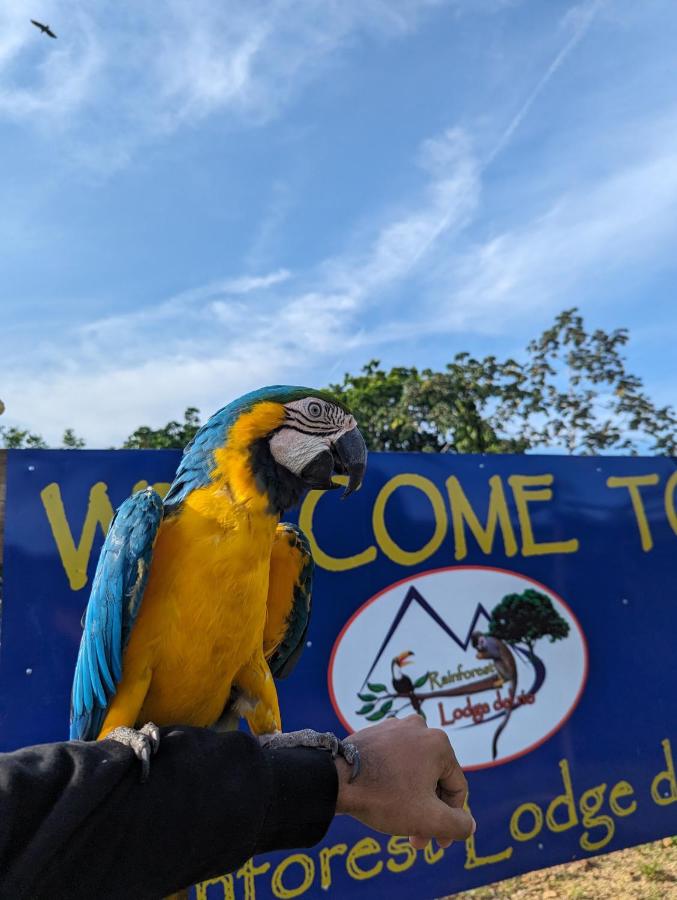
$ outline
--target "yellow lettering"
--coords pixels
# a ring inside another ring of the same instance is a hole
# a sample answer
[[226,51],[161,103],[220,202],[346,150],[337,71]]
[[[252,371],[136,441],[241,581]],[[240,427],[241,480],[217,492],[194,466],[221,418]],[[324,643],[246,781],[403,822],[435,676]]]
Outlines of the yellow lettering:
[[[675,769],[671,749],[671,745],[669,739],[665,739],[661,742],[666,762],[666,769],[658,773],[652,782],[651,789],[651,795],[654,802],[658,805],[664,806],[672,803],[677,802],[677,780],[675,776]],[[664,780],[668,783],[669,789],[668,793],[661,794],[659,786]]]
[[[611,488],[619,488],[624,487],[628,489],[640,535],[642,549],[646,552],[652,549],[653,541],[639,487],[658,485],[659,479],[658,473],[639,476],[609,477],[606,485]],[[666,510],[667,508],[667,490],[666,492]]]
[[357,860],[361,858],[381,851],[381,846],[373,837],[366,837],[353,846],[348,855],[346,861],[346,869],[350,877],[356,880],[364,880],[375,877],[383,870],[383,862],[379,861],[369,869],[364,869],[357,865]]
[[[512,855],[514,849],[511,845],[504,850],[487,856],[478,856],[476,848],[475,835],[471,835],[465,840],[466,854],[466,859],[464,865],[465,869],[471,869],[500,862],[509,859]],[[468,812],[472,812],[466,798],[464,807]]]
[[[311,886],[313,882],[315,874],[315,866],[313,861],[307,854],[294,854],[283,860],[276,868],[273,875],[271,883],[271,888],[275,897],[282,898],[293,898],[298,896],[308,890]],[[303,880],[300,885],[294,888],[288,888],[283,885],[282,880],[283,875],[292,864],[297,864],[301,866],[303,870]]]
[[[385,554],[396,563],[406,566],[413,566],[428,558],[439,548],[447,532],[448,522],[444,501],[438,489],[432,481],[414,473],[398,475],[389,480],[383,487],[376,498],[373,510],[373,527],[377,542]],[[430,502],[434,512],[435,528],[433,535],[421,549],[413,551],[404,550],[392,540],[385,523],[385,512],[387,501],[397,489],[406,486],[416,488],[424,494]]]
[[387,869],[394,873],[398,873],[403,872],[410,868],[416,862],[417,856],[417,851],[411,844],[407,838],[394,836],[389,839],[387,849],[390,854],[394,856],[405,856],[404,862],[396,862],[392,859],[389,859],[386,864]]
[[[528,504],[536,502],[547,502],[552,500],[553,493],[549,486],[553,483],[554,477],[550,474],[532,476],[514,475],[507,478],[512,489],[518,515],[522,537],[522,556],[531,556],[560,553],[576,553],[580,547],[577,539],[572,539],[565,541],[537,543],[534,537],[533,528],[529,513]],[[534,490],[541,486],[543,490]]]
[[65,513],[59,485],[55,483],[49,484],[41,491],[40,495],[47,517],[71,590],[79,590],[87,584],[87,569],[97,528],[99,526],[105,536],[113,516],[113,509],[107,494],[107,487],[105,483],[99,482],[90,489],[88,505],[79,541],[76,545]]
[[673,531],[677,534],[677,511],[675,510],[674,495],[675,488],[677,487],[677,472],[674,472],[667,481],[665,488],[664,496],[665,512]]
[[[311,548],[314,561],[319,566],[330,571],[346,571],[373,562],[377,557],[377,550],[375,546],[371,545],[361,552],[352,556],[340,558],[331,556],[319,547],[313,531],[313,518],[316,506],[321,499],[328,491],[310,491],[307,495],[301,506],[299,514],[299,526],[308,538]],[[347,476],[335,476],[333,480],[341,484],[347,484]]]
[[236,878],[243,878],[244,888],[244,900],[256,900],[255,877],[260,874],[263,874],[269,870],[271,865],[268,861],[258,866],[255,864],[253,859],[250,859],[244,866],[237,871]]
[[451,508],[456,560],[464,559],[468,554],[465,529],[466,524],[484,553],[489,556],[493,551],[493,546],[497,525],[501,527],[506,556],[514,556],[517,552],[517,545],[502,483],[500,476],[496,475],[488,480],[491,487],[486,527],[482,526],[456,476],[450,476],[446,483]]
[[[539,806],[532,802],[528,802],[519,806],[513,813],[510,822],[510,833],[515,840],[523,841],[527,841],[533,838],[541,831],[543,824],[543,815]],[[534,822],[531,830],[527,832],[522,830],[519,823],[521,816],[527,812],[533,816]]]
[[212,879],[201,882],[195,886],[196,896],[196,900],[208,900],[207,889],[213,886],[222,886],[224,900],[235,900],[234,884],[232,875],[227,875]]
[[432,838],[425,847],[424,850],[424,855],[425,861],[429,864],[434,864],[444,857],[444,848],[438,847],[437,851],[434,850]]
[[328,847],[322,848],[319,854],[320,860],[321,882],[321,886],[323,890],[328,890],[331,886],[332,882],[330,861],[332,857],[345,854],[347,850],[347,844],[341,843]]
[[[163,499],[168,492],[171,485],[169,482],[158,482],[151,484],[152,487],[159,495]],[[140,480],[133,485],[131,493],[132,494],[144,489],[150,485],[146,480]]]
[[591,841],[589,831],[584,832],[580,839],[580,844],[583,849],[590,851],[599,849],[610,843],[615,831],[615,822],[609,815],[596,815],[603,804],[607,784],[603,783],[584,792],[579,802],[583,825],[587,828],[604,827],[606,832],[598,841]]
[[[554,832],[559,832],[564,831],[578,824],[578,819],[573,790],[571,777],[567,760],[565,758],[559,762],[564,786],[564,793],[554,798],[549,805],[546,812],[546,822],[549,829]],[[564,806],[567,816],[563,822],[557,822],[555,818],[555,810]]]
[[471,835],[465,842],[466,848],[466,860],[463,866],[467,869],[471,869],[482,866],[498,863],[508,859],[512,856],[513,848],[510,846],[504,850],[496,853],[484,856],[479,856],[476,849],[475,836]]
[[637,803],[634,799],[628,806],[621,806],[618,801],[620,797],[632,796],[634,793],[634,788],[626,781],[620,781],[612,789],[609,800],[611,810],[617,817],[623,817],[631,814],[635,812],[637,808]]

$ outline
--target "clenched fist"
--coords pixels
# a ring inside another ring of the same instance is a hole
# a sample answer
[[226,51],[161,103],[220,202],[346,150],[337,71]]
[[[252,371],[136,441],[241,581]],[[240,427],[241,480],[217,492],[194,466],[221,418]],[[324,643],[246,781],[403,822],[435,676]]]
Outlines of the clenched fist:
[[446,733],[438,729],[428,729],[422,716],[412,715],[402,720],[393,718],[350,735],[348,740],[359,749],[361,765],[359,777],[350,784],[351,770],[344,760],[337,758],[339,785],[336,812],[350,815],[377,831],[393,835],[408,835],[415,849],[423,849],[432,837],[443,847],[447,847],[455,840],[464,840],[476,831],[474,819],[463,807],[467,796],[467,783]]

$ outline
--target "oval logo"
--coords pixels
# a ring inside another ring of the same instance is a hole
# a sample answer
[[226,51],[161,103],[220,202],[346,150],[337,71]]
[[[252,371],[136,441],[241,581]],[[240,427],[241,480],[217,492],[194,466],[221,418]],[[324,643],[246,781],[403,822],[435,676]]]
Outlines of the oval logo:
[[580,698],[587,675],[587,647],[580,625],[567,604],[548,587],[510,571],[485,567],[459,566],[422,573],[386,588],[362,605],[346,624],[334,644],[328,672],[330,696],[337,714],[348,731],[355,731],[389,716],[405,716],[415,712],[423,713],[429,725],[446,729],[462,767],[470,770],[504,763],[538,747],[566,722]]

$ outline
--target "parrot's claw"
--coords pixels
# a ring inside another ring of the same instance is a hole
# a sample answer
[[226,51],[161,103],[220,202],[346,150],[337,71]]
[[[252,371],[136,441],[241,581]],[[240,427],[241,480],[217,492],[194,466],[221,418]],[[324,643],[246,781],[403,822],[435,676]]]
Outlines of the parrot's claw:
[[343,757],[348,765],[350,765],[352,769],[349,781],[350,784],[357,778],[360,772],[360,756],[359,751],[355,745],[346,741],[341,741],[339,744],[339,752]]
[[106,735],[106,740],[114,740],[130,748],[141,763],[142,770],[141,775],[141,781],[144,782],[148,780],[150,769],[150,757],[157,752],[160,742],[160,730],[153,722],[149,722],[139,730],[122,726],[115,729]]
[[278,732],[259,736],[259,740],[262,746],[273,749],[304,747],[328,750],[334,759],[338,756],[343,757],[352,770],[349,781],[353,782],[358,776],[360,769],[360,758],[358,749],[352,743],[340,740],[331,732],[320,733],[310,729],[304,729],[299,731],[286,733]]

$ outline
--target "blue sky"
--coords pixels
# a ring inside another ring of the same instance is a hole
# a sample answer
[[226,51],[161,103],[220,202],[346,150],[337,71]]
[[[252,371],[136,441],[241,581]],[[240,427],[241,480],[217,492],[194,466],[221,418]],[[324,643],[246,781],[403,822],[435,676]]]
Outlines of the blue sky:
[[[630,361],[657,400],[675,402],[677,245],[677,10],[673,0],[600,0],[580,3],[534,0],[167,0],[0,0],[0,395],[8,408],[1,422],[36,429],[54,442],[71,425],[93,446],[118,443],[139,424],[160,425],[196,404],[206,415],[246,390],[268,383],[326,384],[377,356],[387,365],[442,366],[456,351],[516,353],[563,308],[578,304],[590,326],[631,328]],[[50,23],[59,39],[45,38],[28,22],[31,17]]]

